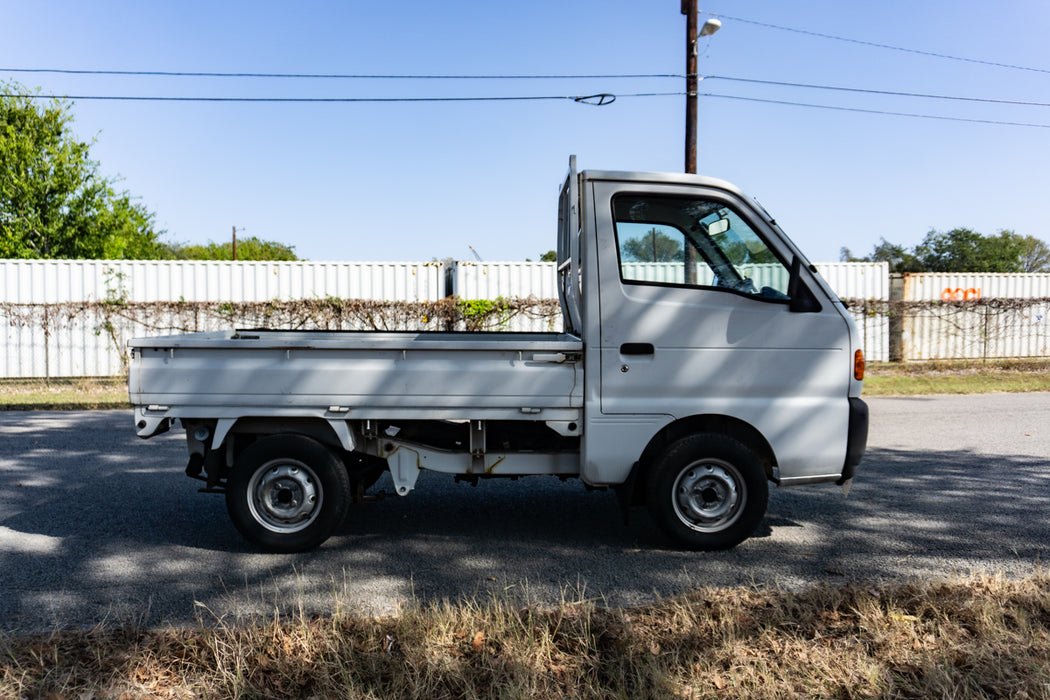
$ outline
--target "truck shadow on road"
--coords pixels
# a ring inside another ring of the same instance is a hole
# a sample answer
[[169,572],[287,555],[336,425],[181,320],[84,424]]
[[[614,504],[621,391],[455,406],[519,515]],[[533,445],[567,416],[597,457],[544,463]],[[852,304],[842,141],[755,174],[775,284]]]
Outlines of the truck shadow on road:
[[0,629],[20,630],[132,620],[148,624],[189,624],[240,615],[269,615],[283,607],[323,612],[339,607],[386,613],[404,604],[491,594],[513,596],[547,604],[582,595],[616,605],[642,602],[704,585],[798,587],[825,582],[953,575],[976,569],[1024,573],[1046,557],[1050,533],[1046,510],[1050,489],[1043,458],[950,451],[871,450],[847,499],[832,485],[773,490],[767,517],[754,537],[728,552],[698,553],[674,550],[639,508],[624,526],[612,491],[590,493],[578,482],[542,477],[487,481],[474,488],[438,474],[424,474],[413,494],[355,507],[338,533],[317,551],[295,555],[268,555],[246,546],[228,521],[221,496],[201,495],[182,473],[183,438],[174,434],[144,442],[127,435],[130,418],[122,412],[0,414]]

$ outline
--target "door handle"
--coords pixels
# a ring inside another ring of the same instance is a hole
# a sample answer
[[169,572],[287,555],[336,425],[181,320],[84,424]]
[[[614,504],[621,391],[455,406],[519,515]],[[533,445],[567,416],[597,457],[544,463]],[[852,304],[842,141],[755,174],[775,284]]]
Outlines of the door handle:
[[625,343],[620,346],[620,355],[631,356],[653,355],[655,351],[653,343]]
[[560,364],[564,363],[569,359],[567,355],[563,353],[535,353],[530,360],[534,362],[555,363]]

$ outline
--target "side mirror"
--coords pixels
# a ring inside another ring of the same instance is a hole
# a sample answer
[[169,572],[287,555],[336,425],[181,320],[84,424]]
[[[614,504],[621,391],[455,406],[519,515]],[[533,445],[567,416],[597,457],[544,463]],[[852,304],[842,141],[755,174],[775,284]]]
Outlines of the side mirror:
[[792,258],[788,288],[788,296],[790,297],[789,310],[796,313],[812,313],[821,311],[822,307],[813,293],[801,278],[801,261],[797,255]]

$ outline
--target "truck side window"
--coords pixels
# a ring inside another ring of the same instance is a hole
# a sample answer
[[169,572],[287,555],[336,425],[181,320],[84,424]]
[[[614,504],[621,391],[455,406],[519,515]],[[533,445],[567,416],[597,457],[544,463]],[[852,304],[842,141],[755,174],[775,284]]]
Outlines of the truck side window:
[[750,226],[731,209],[721,202],[690,198],[654,195],[619,195],[612,200],[622,280],[628,283],[656,284],[727,289],[756,298],[772,300],[788,300],[789,270]]

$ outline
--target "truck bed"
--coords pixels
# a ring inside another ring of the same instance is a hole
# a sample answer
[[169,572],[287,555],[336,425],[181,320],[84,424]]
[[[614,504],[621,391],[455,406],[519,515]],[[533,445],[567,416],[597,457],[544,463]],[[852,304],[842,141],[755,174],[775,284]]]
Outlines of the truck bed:
[[577,420],[583,403],[580,339],[568,334],[517,333],[375,332],[239,330],[144,338],[130,340],[129,392],[131,403],[152,414],[193,418],[339,413],[347,418]]

